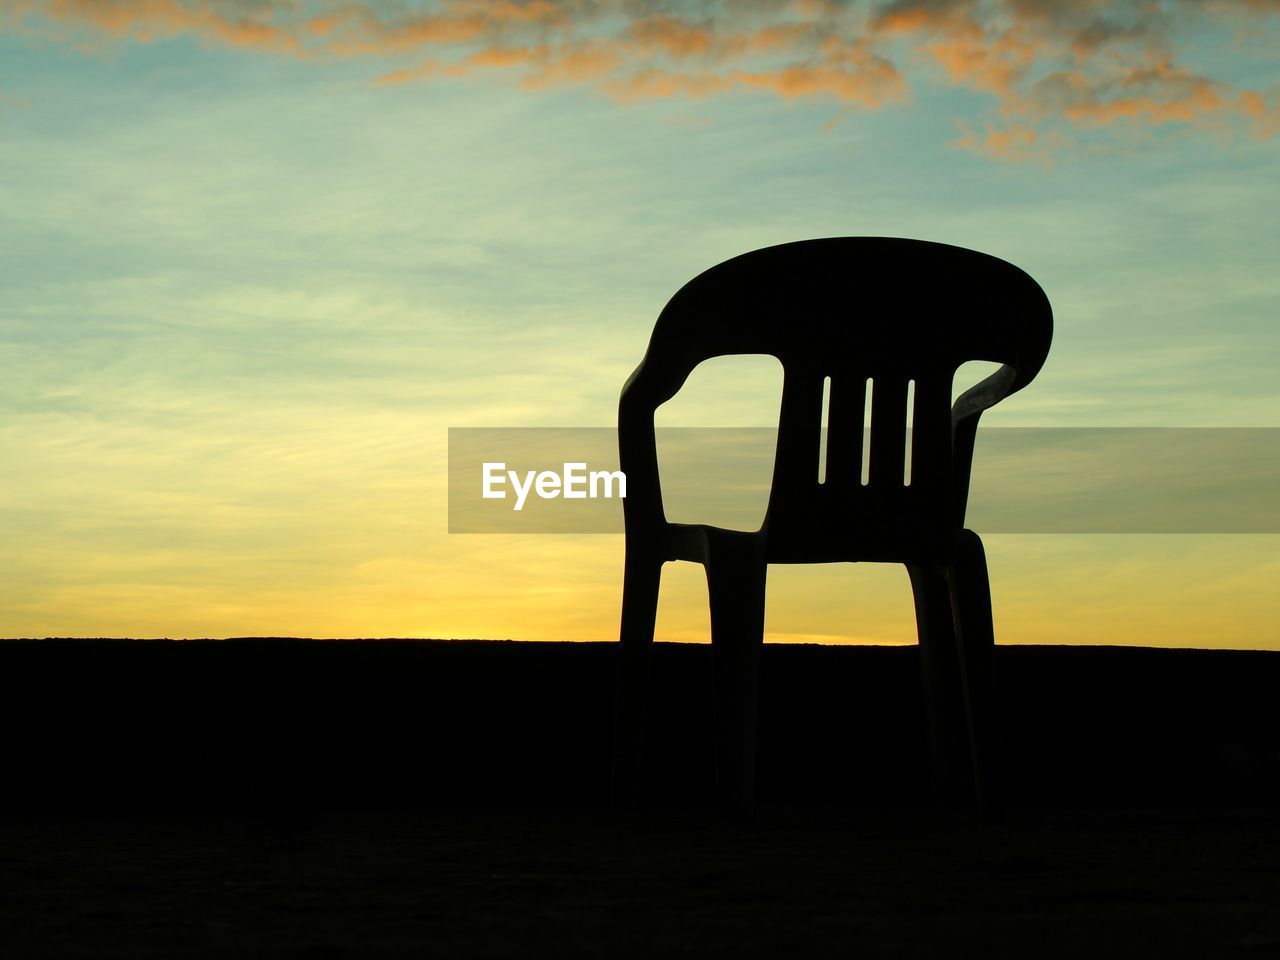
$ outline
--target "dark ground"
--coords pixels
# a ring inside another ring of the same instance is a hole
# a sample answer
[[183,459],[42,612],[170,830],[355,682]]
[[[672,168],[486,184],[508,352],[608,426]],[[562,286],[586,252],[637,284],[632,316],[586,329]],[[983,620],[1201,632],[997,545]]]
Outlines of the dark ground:
[[250,640],[240,641],[0,641],[0,720],[7,734],[0,771],[0,957],[516,957],[767,956],[1280,957],[1280,798],[1273,755],[1280,749],[1280,654],[1099,648],[1000,648],[1009,814],[992,824],[929,807],[914,648],[766,647],[761,710],[761,815],[752,825],[720,825],[710,815],[708,649],[666,644],[656,649],[650,811],[623,817],[604,809],[613,649],[611,645]]
[[9,957],[564,957],[773,956],[1224,957],[1280,956],[1277,818],[1258,813],[1025,812],[995,826],[954,821],[924,811],[773,811],[752,827],[722,827],[694,814],[655,816],[638,823],[614,822],[598,813],[488,811],[327,815],[291,833],[242,819],[40,819],[5,822],[2,939]]

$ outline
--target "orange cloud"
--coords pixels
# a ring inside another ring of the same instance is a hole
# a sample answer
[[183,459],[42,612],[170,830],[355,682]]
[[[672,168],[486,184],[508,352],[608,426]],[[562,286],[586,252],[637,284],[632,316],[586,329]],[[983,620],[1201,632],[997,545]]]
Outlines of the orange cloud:
[[660,13],[631,23],[628,32],[630,39],[639,47],[661,52],[671,57],[680,58],[710,53],[716,37],[708,24],[696,24]]
[[525,64],[542,55],[545,48],[530,48],[488,47],[469,55],[466,59],[466,63],[470,66],[480,68],[503,68],[519,66]]
[[35,14],[43,15],[50,23],[71,25],[106,38],[148,43],[183,35],[194,35],[232,47],[284,53],[298,53],[302,45],[292,29],[279,27],[258,12],[235,12],[238,8],[209,2],[187,3],[175,0],[50,0],[44,3],[20,0],[0,5],[14,19]]
[[[375,83],[391,85],[502,70],[526,90],[573,85],[595,87],[622,102],[644,98],[705,97],[737,89],[762,91],[791,100],[824,98],[845,109],[876,109],[910,99],[912,86],[939,85],[972,91],[974,116],[957,118],[988,127],[984,136],[966,134],[956,144],[996,159],[1021,161],[1081,140],[1172,127],[1221,133],[1240,127],[1263,139],[1280,133],[1279,77],[1275,90],[1238,85],[1228,75],[1238,63],[1191,64],[1205,27],[1223,27],[1253,36],[1280,23],[1280,0],[889,0],[868,5],[816,0],[710,0],[654,6],[627,0],[400,0],[395,4],[361,0],[0,0],[0,28],[72,43],[156,43],[184,35],[238,49],[312,59],[356,58],[375,65]],[[1259,63],[1260,52],[1238,72],[1254,76],[1275,62]]]
[[1065,145],[1079,144],[1079,134],[1173,126],[1222,132],[1245,120],[1259,138],[1275,135],[1278,123],[1275,99],[1182,65],[1179,58],[1190,54],[1196,29],[1218,22],[1239,25],[1266,12],[1280,13],[1280,0],[1210,0],[1203,4],[1170,0],[1122,3],[1099,0],[1009,0],[999,3],[976,0],[899,0],[882,6],[870,24],[879,36],[915,42],[915,51],[942,68],[947,82],[993,96],[1001,120],[980,137],[969,129],[954,145],[992,158],[1015,162],[1043,160]]
[[966,125],[961,124],[962,136],[950,144],[954,147],[975,153],[986,158],[1003,162],[1021,164],[1032,163],[1047,167],[1052,165],[1056,154],[1077,146],[1075,142],[1056,131],[1045,133],[1028,124],[1015,122],[1001,128],[989,123],[983,136]]
[[549,55],[533,60],[534,65],[521,81],[526,89],[538,89],[561,84],[580,84],[594,82],[615,73],[624,62],[624,56],[612,43],[605,41],[589,41],[576,47],[556,47]]
[[823,95],[873,109],[905,97],[906,86],[896,69],[887,61],[879,61],[868,65],[866,69],[849,69],[828,65],[792,65],[775,71],[734,73],[734,80],[746,86],[771,91],[788,99]]
[[669,72],[655,69],[648,69],[639,71],[619,80],[610,81],[605,90],[622,103],[638,99],[662,99],[676,97],[702,98],[732,88],[734,80],[708,71],[693,74]]

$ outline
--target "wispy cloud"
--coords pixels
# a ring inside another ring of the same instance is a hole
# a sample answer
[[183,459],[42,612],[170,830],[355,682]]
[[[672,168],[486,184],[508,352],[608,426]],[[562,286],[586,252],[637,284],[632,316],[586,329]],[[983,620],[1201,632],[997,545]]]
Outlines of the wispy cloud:
[[[374,64],[373,82],[386,86],[494,72],[531,91],[558,86],[593,86],[621,102],[658,98],[703,98],[738,91],[761,91],[789,99],[824,99],[844,107],[875,109],[910,103],[913,93],[957,88],[975,93],[978,105],[955,117],[963,132],[954,145],[1005,161],[1045,160],[1067,149],[1086,150],[1154,131],[1184,129],[1220,137],[1240,132],[1267,139],[1280,131],[1280,83],[1256,82],[1275,63],[1272,45],[1242,42],[1280,25],[1280,0],[893,0],[887,3],[838,3],[831,0],[768,0],[643,4],[619,0],[461,0],[358,2],[287,0],[0,0],[0,27],[86,48],[114,43],[155,43],[182,36],[253,52],[314,60],[361,59]],[[1239,49],[1206,50],[1205,36],[1234,37]]]

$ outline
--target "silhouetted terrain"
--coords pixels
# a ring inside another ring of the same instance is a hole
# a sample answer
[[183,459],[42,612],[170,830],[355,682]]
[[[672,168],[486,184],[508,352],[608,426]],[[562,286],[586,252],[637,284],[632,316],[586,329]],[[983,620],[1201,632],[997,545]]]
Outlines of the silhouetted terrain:
[[[268,802],[294,809],[406,806],[595,806],[606,801],[616,645],[456,641],[322,641],[249,639],[216,641],[0,641],[0,722],[8,733],[0,807],[14,811],[251,811]],[[1266,757],[1280,750],[1280,653],[1089,647],[999,647],[998,660],[1008,796],[1014,805],[1153,804],[1260,801],[1269,797]],[[927,764],[916,648],[766,646],[762,662],[760,778],[765,803],[927,803]],[[710,648],[703,645],[656,645],[648,765],[654,799],[688,804],[710,797]]]
[[1270,956],[1280,952],[1280,825],[1273,754],[1280,746],[1280,653],[998,647],[1010,816],[992,825],[929,808],[916,649],[766,646],[761,671],[761,819],[753,825],[718,825],[711,816],[709,647],[662,644],[655,649],[649,813],[620,817],[605,810],[615,645],[433,642],[257,640],[224,641],[0,641],[0,716],[6,733],[0,801],[0,952],[7,956],[522,956],[813,955],[934,956],[942,949],[991,956]]

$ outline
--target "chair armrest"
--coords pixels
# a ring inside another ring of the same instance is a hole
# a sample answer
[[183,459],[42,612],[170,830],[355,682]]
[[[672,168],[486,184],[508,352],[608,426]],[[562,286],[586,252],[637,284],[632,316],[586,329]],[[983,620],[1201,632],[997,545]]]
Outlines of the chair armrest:
[[665,521],[662,504],[653,413],[662,401],[651,376],[647,376],[643,362],[627,380],[620,397],[618,416],[619,465],[626,477],[627,495],[623,503],[625,527],[628,536],[656,537]]
[[964,525],[978,421],[983,412],[1021,387],[1014,367],[1007,364],[1002,366],[994,373],[970,388],[957,399],[952,409],[953,492],[955,514],[959,527]]

